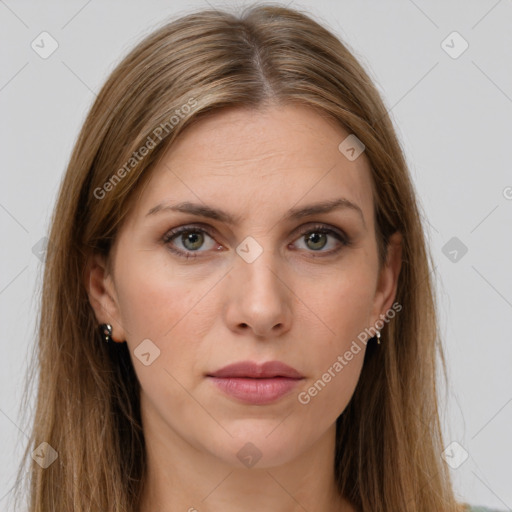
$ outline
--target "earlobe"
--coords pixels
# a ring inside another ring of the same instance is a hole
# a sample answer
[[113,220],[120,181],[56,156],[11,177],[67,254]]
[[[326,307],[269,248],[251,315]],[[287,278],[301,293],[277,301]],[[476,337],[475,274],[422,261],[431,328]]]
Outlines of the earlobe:
[[85,285],[91,306],[94,310],[96,319],[99,324],[111,324],[113,328],[112,340],[126,340],[125,333],[120,321],[120,314],[114,282],[111,274],[108,272],[106,258],[100,254],[95,253],[89,257],[86,265],[86,269],[84,277]]

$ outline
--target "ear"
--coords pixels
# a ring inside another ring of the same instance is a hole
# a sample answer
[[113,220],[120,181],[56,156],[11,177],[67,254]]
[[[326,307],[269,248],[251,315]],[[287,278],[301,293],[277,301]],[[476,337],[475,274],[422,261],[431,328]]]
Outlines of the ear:
[[375,325],[376,322],[381,319],[380,315],[384,315],[391,307],[395,299],[398,283],[398,279],[400,272],[402,261],[402,234],[397,231],[390,236],[388,243],[388,249],[387,260],[380,272],[374,302],[374,306],[372,312],[372,321],[371,325]]
[[90,303],[94,311],[98,324],[107,323],[112,324],[112,340],[117,341],[121,341],[126,340],[126,334],[121,322],[121,316],[114,283],[111,272],[109,273],[105,257],[97,253],[90,256],[87,261],[84,279]]

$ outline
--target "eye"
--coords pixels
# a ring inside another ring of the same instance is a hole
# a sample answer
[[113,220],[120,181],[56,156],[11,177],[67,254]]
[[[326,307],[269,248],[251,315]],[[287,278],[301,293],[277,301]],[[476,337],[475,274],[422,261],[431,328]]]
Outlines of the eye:
[[[320,252],[322,256],[328,256],[337,253],[345,246],[349,246],[351,242],[348,236],[344,235],[342,232],[324,225],[315,225],[302,232],[298,240],[303,242],[304,246],[298,248],[303,249],[309,249],[313,252]],[[331,243],[331,250],[322,250],[329,245],[329,238],[334,239]]]
[[[199,257],[196,253],[205,252],[213,249],[218,251],[222,250],[222,246],[218,245],[208,230],[202,227],[191,225],[187,225],[170,230],[163,238],[163,242],[167,245],[170,251],[179,256],[187,259]],[[302,231],[298,240],[303,242],[304,246],[298,248],[313,253],[321,253],[321,256],[329,256],[339,252],[343,247],[351,244],[349,237],[339,230],[319,224]],[[333,239],[331,242],[331,250],[322,250],[329,245],[329,238]],[[313,258],[318,256],[312,254]]]
[[[214,248],[216,244],[209,232],[203,228],[191,226],[190,225],[173,229],[166,234],[163,239],[163,242],[167,244],[170,250],[177,255],[188,259],[198,257],[194,252],[204,252],[199,250],[203,245],[207,237],[212,241],[207,245],[206,250]],[[173,243],[178,243],[178,247],[174,246]],[[220,246],[216,245],[218,249]]]

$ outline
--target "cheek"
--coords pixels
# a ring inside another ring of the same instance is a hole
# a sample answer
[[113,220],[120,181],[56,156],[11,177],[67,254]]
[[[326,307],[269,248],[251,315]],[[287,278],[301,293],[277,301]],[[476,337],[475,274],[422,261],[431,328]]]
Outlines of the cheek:
[[335,283],[327,289],[322,299],[318,299],[318,311],[322,311],[322,319],[325,325],[316,321],[317,328],[321,325],[321,331],[327,335],[310,332],[308,338],[310,346],[302,349],[308,354],[307,361],[311,372],[297,397],[299,407],[304,415],[302,424],[311,429],[311,436],[316,429],[332,424],[348,405],[358,383],[364,361],[366,346],[358,337],[367,326],[369,307],[371,300],[370,294],[355,290],[350,286],[344,287]]
[[[189,382],[190,376],[206,371],[201,359],[206,357],[205,348],[201,346],[202,339],[211,331],[219,317],[218,311],[220,300],[215,285],[219,278],[211,275],[193,279],[188,275],[180,275],[163,262],[155,260],[151,264],[138,262],[136,258],[126,258],[119,266],[117,290],[122,324],[126,332],[126,340],[139,378],[144,387],[151,384],[155,378],[169,381],[169,376],[159,371],[165,369],[183,383]],[[155,344],[158,356],[150,366],[146,367],[137,362],[137,348],[146,338]]]
[[346,344],[350,345],[351,339],[356,339],[358,334],[369,326],[375,291],[376,272],[373,267],[361,259],[358,263],[344,265],[343,268],[317,279],[315,287],[310,287],[309,292],[305,294],[303,301],[318,317],[315,323],[325,335],[318,339],[325,340],[326,348],[333,350],[341,350]]
[[311,409],[317,412],[323,407],[339,415],[347,404],[357,384],[363,364],[366,347],[360,336],[369,325],[375,282],[375,272],[363,261],[356,265],[346,266],[346,270],[336,272],[317,281],[319,286],[315,288],[315,293],[309,293],[304,301],[312,313],[303,323],[303,332],[308,332],[304,339],[309,341],[309,346],[302,349],[308,352],[308,365],[314,371],[309,380],[304,401],[311,400]]
[[341,300],[336,309],[337,315],[333,312],[329,327],[336,333],[328,336],[309,336],[310,346],[303,349],[307,356],[308,366],[311,370],[306,381],[299,391],[296,399],[301,416],[301,423],[305,436],[313,436],[335,422],[339,415],[344,411],[351,399],[359,380],[364,360],[366,344],[357,339],[364,318],[354,301]]
[[173,283],[172,287],[169,282],[161,279],[156,279],[156,275],[149,272],[139,272],[137,267],[132,267],[131,271],[122,278],[122,283],[118,288],[118,299],[123,326],[127,333],[127,339],[133,343],[142,338],[159,339],[165,330],[169,330],[179,319],[183,302],[176,298],[183,294],[179,284]]
[[192,284],[191,280],[179,275],[167,263],[161,252],[151,259],[143,255],[144,259],[136,257],[125,257],[119,263],[117,275],[118,279],[117,285],[120,314],[129,341],[136,342],[140,339],[148,338],[156,340],[161,340],[180,328],[183,322],[193,310],[198,300],[198,287],[203,288],[199,283]]

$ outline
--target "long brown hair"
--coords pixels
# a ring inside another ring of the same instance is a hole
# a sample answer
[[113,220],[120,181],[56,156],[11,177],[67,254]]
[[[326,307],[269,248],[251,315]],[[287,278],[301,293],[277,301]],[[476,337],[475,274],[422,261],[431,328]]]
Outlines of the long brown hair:
[[[443,447],[436,384],[436,368],[440,362],[446,379],[446,366],[438,332],[436,307],[433,296],[432,259],[425,242],[417,199],[404,157],[387,110],[367,73],[340,40],[305,13],[278,6],[259,4],[239,15],[208,9],[173,20],[146,37],[118,64],[97,96],[80,133],[63,180],[52,219],[43,280],[36,363],[38,374],[36,408],[23,463],[29,463],[29,512],[70,511],[138,512],[146,471],[145,447],[140,415],[139,386],[126,344],[103,344],[83,280],[87,257],[95,251],[106,255],[127,212],[144,187],[154,165],[185,127],[225,107],[261,108],[269,104],[301,104],[314,108],[320,115],[329,116],[362,141],[372,168],[376,230],[381,265],[385,261],[387,240],[396,230],[403,234],[403,260],[396,297],[403,310],[383,328],[381,346],[368,345],[362,373],[351,401],[337,421],[335,473],[340,493],[362,512],[454,512],[460,510],[453,493],[449,472],[441,458]],[[31,455],[35,449],[49,464],[53,448],[58,458],[44,469]]]

